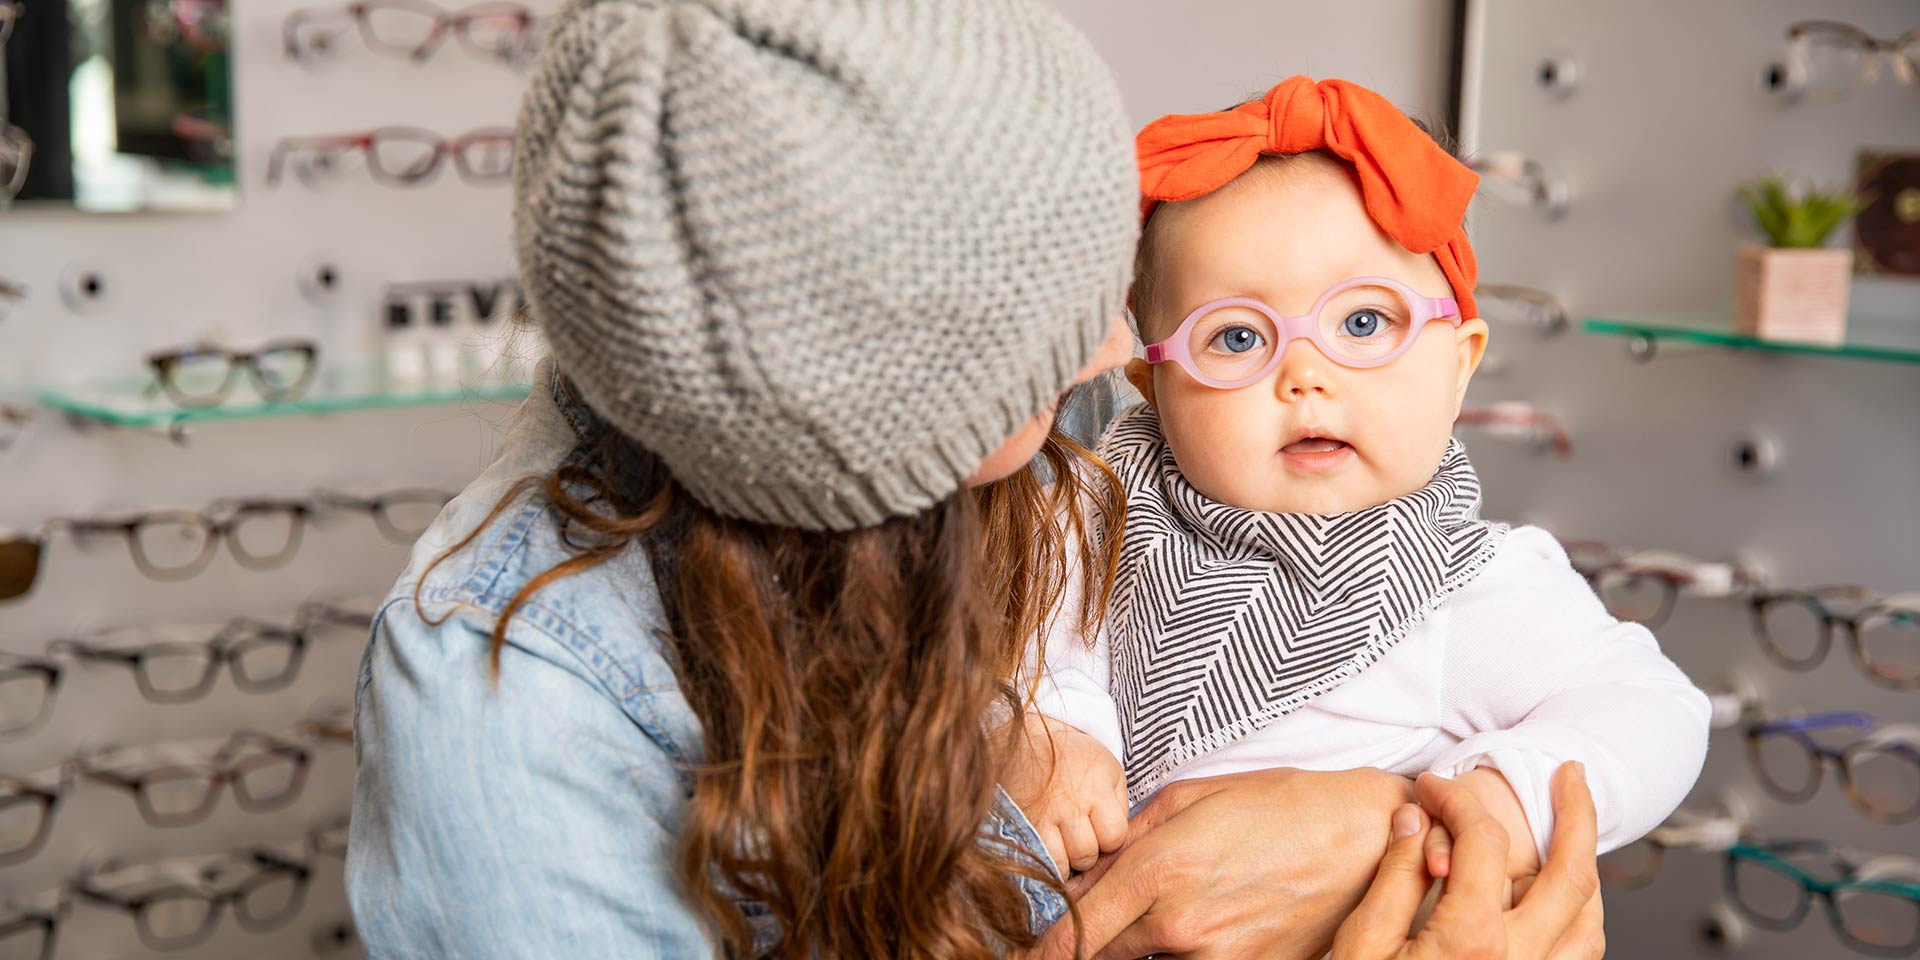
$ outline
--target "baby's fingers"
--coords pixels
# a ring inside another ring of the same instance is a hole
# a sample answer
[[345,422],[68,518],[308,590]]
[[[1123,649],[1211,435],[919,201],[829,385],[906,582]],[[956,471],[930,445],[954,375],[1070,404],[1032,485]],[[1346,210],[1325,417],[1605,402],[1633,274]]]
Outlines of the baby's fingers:
[[1068,856],[1061,829],[1054,822],[1047,822],[1036,825],[1036,831],[1061,878],[1065,879],[1071,872]]
[[1064,820],[1059,826],[1066,853],[1066,862],[1075,872],[1090,870],[1097,862],[1100,852],[1100,846],[1091,818],[1084,816]]
[[1110,853],[1120,848],[1126,836],[1128,825],[1128,809],[1125,785],[1121,783],[1116,785],[1112,799],[1095,802],[1090,812],[1092,825],[1100,851]]
[[1429,874],[1436,878],[1443,878],[1450,874],[1452,835],[1445,825],[1436,821],[1426,836],[1424,851],[1426,867]]

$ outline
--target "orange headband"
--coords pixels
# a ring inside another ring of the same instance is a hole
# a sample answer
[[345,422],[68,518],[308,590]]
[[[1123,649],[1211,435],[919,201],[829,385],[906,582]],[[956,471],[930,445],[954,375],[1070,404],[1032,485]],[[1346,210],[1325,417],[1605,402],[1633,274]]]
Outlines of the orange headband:
[[1136,139],[1145,220],[1159,202],[1193,199],[1221,188],[1249,169],[1261,154],[1294,154],[1324,148],[1346,161],[1356,173],[1367,213],[1388,234],[1413,253],[1432,253],[1451,286],[1464,319],[1479,316],[1472,293],[1477,281],[1477,263],[1462,223],[1479,176],[1441,148],[1408,117],[1375,92],[1337,78],[1316,83],[1304,76],[1294,76],[1273,87],[1264,97],[1225,112],[1164,116],[1142,128]]

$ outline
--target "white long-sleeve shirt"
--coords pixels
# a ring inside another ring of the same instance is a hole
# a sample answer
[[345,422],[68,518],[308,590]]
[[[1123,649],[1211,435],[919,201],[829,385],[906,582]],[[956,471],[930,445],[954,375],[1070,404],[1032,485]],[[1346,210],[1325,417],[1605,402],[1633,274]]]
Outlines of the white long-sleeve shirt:
[[[1689,793],[1704,763],[1710,710],[1707,699],[1664,654],[1645,627],[1613,619],[1572,566],[1555,538],[1537,527],[1516,527],[1479,575],[1445,601],[1375,664],[1294,712],[1176,769],[1166,782],[1281,767],[1323,771],[1375,767],[1408,777],[1427,770],[1449,778],[1483,765],[1499,770],[1519,798],[1543,861],[1552,834],[1551,775],[1566,760],[1584,763],[1597,810],[1601,853],[1629,844],[1661,823]],[[1100,627],[1088,645],[1070,616],[1055,616],[1033,708],[1094,736],[1119,758],[1125,755],[1118,714],[1108,688],[1110,634]],[[1074,569],[1060,609],[1077,611],[1081,576]]]

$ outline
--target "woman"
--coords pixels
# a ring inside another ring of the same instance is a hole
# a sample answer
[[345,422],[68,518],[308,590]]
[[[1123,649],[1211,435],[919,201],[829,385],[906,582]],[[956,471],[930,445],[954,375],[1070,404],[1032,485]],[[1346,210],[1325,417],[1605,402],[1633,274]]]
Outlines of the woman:
[[[360,764],[347,880],[361,934],[375,957],[823,956],[985,958],[1028,949],[1066,910],[1066,891],[1022,815],[995,786],[1006,731],[1022,728],[1019,693],[1006,686],[1025,641],[1058,601],[1066,551],[1099,541],[1084,527],[1118,520],[1111,482],[1050,428],[1060,393],[1123,361],[1131,346],[1121,313],[1138,218],[1130,133],[1103,63],[1038,0],[575,0],[554,23],[522,111],[515,161],[516,239],[527,301],[556,358],[493,463],[428,530],[377,621],[357,693]],[[1323,775],[1276,771],[1168,795],[1108,874],[1164,876],[1153,897],[1102,908],[1103,936],[1152,951],[1204,914],[1260,955],[1316,956],[1374,877],[1391,817],[1413,788],[1376,770]],[[1180,885],[1172,858],[1202,862],[1261,896],[1209,900],[1210,877]]]

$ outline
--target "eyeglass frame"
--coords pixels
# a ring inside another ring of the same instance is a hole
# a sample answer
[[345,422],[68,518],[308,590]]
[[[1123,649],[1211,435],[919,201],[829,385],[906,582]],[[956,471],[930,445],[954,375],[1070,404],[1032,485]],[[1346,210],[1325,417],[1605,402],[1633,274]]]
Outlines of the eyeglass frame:
[[[306,62],[312,53],[295,40],[298,27],[307,22],[321,23],[326,18],[350,21],[357,29],[363,43],[374,52],[405,58],[418,63],[426,61],[442,46],[447,35],[451,34],[474,56],[498,61],[511,66],[524,63],[538,47],[539,39],[536,31],[540,19],[529,7],[504,0],[474,4],[455,10],[447,10],[432,4],[399,0],[375,0],[371,2],[358,2],[332,8],[309,7],[291,11],[282,24],[283,51],[290,61]],[[433,24],[428,35],[419,45],[411,47],[392,43],[377,36],[368,14],[374,7],[407,8],[431,20]],[[477,47],[468,32],[468,26],[476,20],[510,17],[519,22],[518,34],[525,41],[522,48],[508,55]]]
[[[437,178],[440,169],[450,156],[459,176],[470,185],[487,186],[507,183],[511,177],[511,170],[500,175],[482,174],[468,164],[464,151],[473,145],[489,141],[503,141],[510,151],[514,143],[514,131],[507,127],[481,127],[449,139],[422,127],[387,126],[354,133],[284,138],[277,142],[269,159],[266,182],[275,185],[283,178],[288,156],[302,150],[317,151],[344,148],[343,152],[359,152],[367,156],[367,169],[374,180],[384,185],[402,188],[424,186]],[[423,147],[430,140],[434,151],[419,173],[411,176],[387,170],[374,143],[383,136],[399,138],[403,134],[405,139]]]
[[413,543],[424,530],[416,532],[404,530],[393,522],[389,509],[396,503],[416,497],[421,504],[436,499],[442,509],[458,494],[438,489],[423,487],[411,487],[391,490],[368,497],[364,497],[324,488],[312,490],[308,497],[316,507],[342,512],[349,511],[362,512],[369,515],[383,535],[392,543]]
[[1650,885],[1657,876],[1664,861],[1666,851],[1673,849],[1698,849],[1722,851],[1739,842],[1745,825],[1732,817],[1721,815],[1682,824],[1668,823],[1656,828],[1640,839],[1618,849],[1616,853],[1643,843],[1649,848],[1648,862],[1640,872],[1610,871],[1606,856],[1599,857],[1599,874],[1602,882],[1614,889],[1625,891],[1641,889]]
[[[1307,314],[1287,318],[1263,301],[1248,297],[1229,297],[1208,302],[1191,311],[1171,336],[1145,347],[1145,359],[1150,365],[1173,361],[1201,384],[1221,390],[1239,389],[1259,382],[1277,370],[1294,340],[1306,339],[1329,360],[1354,369],[1372,369],[1390,364],[1413,348],[1428,321],[1450,317],[1455,327],[1463,323],[1456,297],[1424,297],[1397,279],[1375,276],[1358,276],[1339,282],[1322,293]],[[1413,314],[1405,340],[1387,356],[1363,360],[1343,356],[1322,338],[1318,321],[1320,313],[1338,294],[1364,286],[1386,286],[1405,298]],[[1264,315],[1274,326],[1279,343],[1273,346],[1273,354],[1257,373],[1237,380],[1218,380],[1202,372],[1192,356],[1188,340],[1196,323],[1213,312],[1236,307],[1251,309]]]
[[[194,764],[168,760],[131,774],[96,765],[93,757],[79,757],[73,762],[78,775],[131,792],[144,821],[157,828],[183,827],[203,822],[210,816],[223,784],[230,786],[237,806],[247,813],[262,813],[282,809],[294,802],[303,793],[312,760],[311,752],[302,746],[256,731],[235,732],[205,763]],[[189,811],[164,815],[153,808],[146,790],[157,774],[183,772],[205,782],[207,788],[198,805]],[[264,765],[252,762],[261,757],[292,762],[294,771],[284,794],[263,798],[254,797],[245,784],[244,774]],[[240,752],[240,748],[256,745],[259,749],[253,753]]]
[[[1874,597],[1871,591],[1856,586],[1829,586],[1800,590],[1772,591],[1755,594],[1750,600],[1752,626],[1764,652],[1782,668],[1797,672],[1808,672],[1820,666],[1830,654],[1835,630],[1844,627],[1853,659],[1869,680],[1889,689],[1902,690],[1920,689],[1920,673],[1906,679],[1888,676],[1873,664],[1860,637],[1860,624],[1876,614],[1905,613],[1920,616],[1920,602]],[[1789,657],[1774,640],[1766,622],[1767,609],[1773,605],[1795,603],[1811,612],[1820,622],[1817,631],[1817,652],[1805,658]],[[1840,597],[1860,602],[1860,608],[1849,614],[1838,614],[1822,601],[1829,597]]]
[[57,936],[69,903],[67,890],[63,887],[55,891],[59,901],[52,907],[48,908],[15,900],[6,901],[0,905],[12,911],[15,915],[9,919],[0,920],[0,947],[6,946],[4,941],[20,932],[38,928],[42,933],[41,948],[36,960],[53,960],[57,955]]
[[10,673],[28,676],[36,675],[42,678],[42,701],[33,718],[22,724],[11,728],[0,727],[0,741],[21,737],[36,730],[50,713],[52,703],[63,679],[63,670],[59,664],[50,659],[4,653],[0,653],[0,685],[8,682]]
[[[29,533],[21,531],[0,530],[0,561],[8,558],[10,554],[17,551],[23,555],[18,562],[25,572],[18,581],[18,590],[10,589],[6,583],[0,583],[0,604],[15,600],[31,592],[37,581],[43,561],[46,539],[44,533]],[[7,569],[6,564],[0,564],[0,569]]]
[[[234,884],[217,886],[209,881],[197,887],[168,877],[138,895],[128,895],[94,885],[94,878],[115,872],[108,869],[85,873],[71,882],[67,890],[77,899],[131,913],[142,943],[156,951],[178,951],[204,943],[217,927],[222,907],[230,908],[237,925],[249,933],[268,933],[289,923],[303,910],[313,872],[308,865],[295,862],[263,849],[253,849],[208,863],[202,873],[211,875],[221,867],[244,863],[256,868],[253,874]],[[147,910],[157,899],[193,899],[206,903],[206,912],[196,929],[189,934],[170,938],[161,936],[152,929]],[[245,907],[248,895],[284,874],[294,877],[294,891],[281,911],[261,918]]]
[[0,774],[0,812],[20,802],[33,802],[39,804],[39,821],[31,839],[24,845],[12,850],[0,850],[0,866],[9,866],[24,862],[37,854],[44,845],[50,833],[54,817],[72,781],[70,771],[63,765],[56,783],[51,788],[38,785],[23,777]]
[[[205,511],[181,510],[150,511],[117,518],[68,518],[55,521],[49,527],[67,532],[79,539],[117,536],[125,540],[137,568],[150,579],[162,582],[175,582],[190,579],[207,569],[220,541],[225,540],[230,554],[243,568],[257,572],[283,568],[296,555],[314,506],[303,500],[266,498],[217,500]],[[194,558],[187,563],[169,567],[154,563],[141,545],[139,534],[141,527],[169,521],[196,528],[204,538]],[[287,543],[273,554],[257,555],[242,546],[234,532],[248,516],[284,512],[290,519]]]
[[[1723,881],[1729,897],[1740,912],[1762,929],[1779,932],[1795,929],[1804,921],[1816,894],[1825,900],[1830,927],[1851,949],[1872,955],[1898,957],[1911,955],[1920,943],[1920,925],[1913,940],[1898,947],[1886,947],[1857,939],[1844,925],[1835,892],[1842,889],[1860,889],[1891,894],[1920,902],[1920,884],[1886,879],[1863,879],[1852,876],[1856,867],[1845,854],[1822,841],[1782,841],[1771,843],[1739,843],[1727,849],[1723,872]],[[1798,883],[1803,894],[1789,919],[1777,919],[1760,912],[1739,895],[1738,868],[1741,860],[1752,862]],[[1785,858],[1782,853],[1806,852],[1830,855],[1844,876],[1837,880],[1821,880]]]
[[[58,639],[49,644],[48,652],[78,660],[125,665],[133,671],[138,689],[148,702],[170,705],[194,702],[204,698],[213,686],[222,665],[226,665],[237,690],[255,695],[285,689],[298,679],[310,641],[301,627],[289,628],[243,616],[228,621],[212,637],[199,641],[156,640],[152,642],[117,646],[93,642],[124,631],[124,627],[71,638]],[[149,657],[203,653],[205,660],[199,679],[185,689],[174,691],[158,689],[144,664]],[[287,647],[287,664],[271,677],[256,678],[243,665],[244,654],[271,643]]]
[[[1699,560],[1664,551],[1652,550],[1631,551],[1600,541],[1568,540],[1562,544],[1574,569],[1595,591],[1611,615],[1655,629],[1664,625],[1676,608],[1682,591],[1693,591],[1704,597],[1730,596],[1757,586],[1760,581],[1756,574],[1735,563]],[[1624,617],[1607,602],[1602,582],[1654,582],[1664,588],[1659,610],[1647,618]],[[1717,575],[1709,579],[1704,571],[1714,571]],[[1583,565],[1582,560],[1597,561]]]
[[1524,403],[1496,403],[1483,407],[1464,407],[1456,414],[1455,426],[1484,426],[1497,433],[1503,429],[1518,429],[1528,431],[1524,438],[1537,447],[1549,449],[1557,456],[1564,459],[1573,454],[1573,441],[1559,418],[1552,413]]
[[[1920,791],[1915,795],[1908,807],[1893,813],[1884,813],[1868,805],[1854,783],[1852,770],[1855,756],[1866,752],[1889,753],[1888,746],[1906,746],[1916,768],[1920,768],[1920,742],[1898,739],[1880,739],[1870,735],[1840,748],[1829,748],[1811,737],[1811,731],[1841,728],[1876,732],[1880,721],[1868,714],[1842,711],[1755,722],[1749,725],[1746,734],[1749,760],[1762,787],[1779,799],[1792,803],[1804,803],[1816,796],[1823,783],[1825,769],[1830,763],[1839,767],[1843,793],[1858,813],[1875,822],[1894,825],[1907,823],[1920,818]],[[1762,739],[1773,736],[1788,736],[1808,753],[1810,773],[1806,787],[1793,791],[1775,781],[1761,755]]]
[[12,448],[26,432],[36,418],[36,408],[0,403],[0,452],[4,452]]
[[17,158],[12,174],[5,180],[0,182],[0,193],[9,199],[16,198],[24,187],[34,153],[34,143],[30,135],[22,128],[0,121],[0,146],[11,145]]
[[1896,64],[1894,72],[1899,82],[1920,87],[1920,64],[1907,54],[1907,48],[1920,43],[1920,27],[1914,27],[1892,39],[1881,38],[1853,24],[1830,20],[1805,20],[1790,24],[1786,32],[1790,52],[1813,41],[1809,38],[1816,33],[1837,34],[1853,40],[1860,50],[1870,55],[1857,75],[1852,78],[1852,88],[1856,90],[1878,79],[1882,59],[1893,59]]
[[[221,405],[230,396],[242,368],[262,399],[269,402],[284,402],[303,396],[316,378],[320,351],[318,343],[308,339],[285,339],[268,342],[250,350],[238,350],[208,343],[193,344],[151,354],[145,360],[156,376],[149,389],[164,392],[175,404],[188,409],[197,409]],[[181,389],[174,374],[179,366],[191,360],[216,357],[224,359],[227,365],[223,381],[217,389],[207,394],[190,394]],[[284,386],[277,386],[270,382],[259,362],[266,354],[292,354],[303,358],[304,365],[297,381]]]

